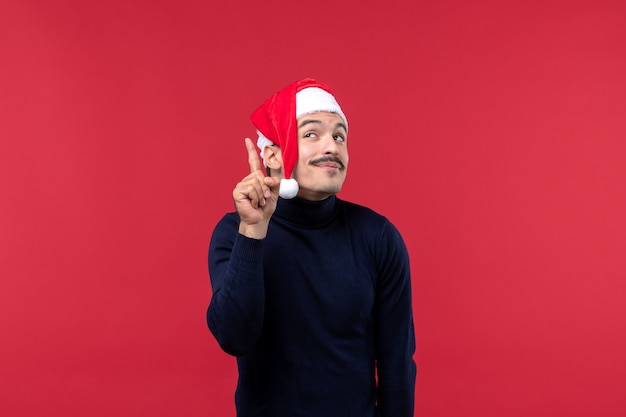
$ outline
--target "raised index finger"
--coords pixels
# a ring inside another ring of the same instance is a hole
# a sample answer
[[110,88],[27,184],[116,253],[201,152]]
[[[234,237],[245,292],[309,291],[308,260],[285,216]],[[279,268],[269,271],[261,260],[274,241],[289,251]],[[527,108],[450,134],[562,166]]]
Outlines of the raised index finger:
[[257,153],[256,148],[251,139],[245,137],[245,145],[247,149],[248,153],[248,161],[250,168],[250,173],[261,169],[261,164],[259,156]]

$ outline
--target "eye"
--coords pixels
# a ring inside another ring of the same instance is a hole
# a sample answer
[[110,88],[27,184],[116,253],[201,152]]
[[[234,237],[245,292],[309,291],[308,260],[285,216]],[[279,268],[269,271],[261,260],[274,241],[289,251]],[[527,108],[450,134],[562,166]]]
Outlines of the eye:
[[334,140],[338,142],[345,142],[346,139],[345,139],[344,135],[341,134],[337,134],[333,136]]
[[308,132],[303,135],[304,138],[312,138],[317,137],[316,133],[314,132]]

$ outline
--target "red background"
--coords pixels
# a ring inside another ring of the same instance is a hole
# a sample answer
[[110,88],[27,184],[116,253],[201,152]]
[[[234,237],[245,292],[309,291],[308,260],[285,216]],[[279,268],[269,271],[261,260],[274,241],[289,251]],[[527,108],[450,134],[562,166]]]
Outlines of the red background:
[[243,138],[254,133],[247,116],[268,95],[298,78],[312,76],[330,85],[350,118],[350,173],[340,197],[372,207],[390,218],[402,232],[411,253],[418,364],[416,416],[626,416],[626,283],[626,27],[625,1],[332,1],[176,1],[3,1],[0,5],[0,393],[0,416],[234,416],[235,361],[218,349],[203,320],[211,293],[205,257],[212,228],[225,211],[232,210],[231,189],[247,169]]

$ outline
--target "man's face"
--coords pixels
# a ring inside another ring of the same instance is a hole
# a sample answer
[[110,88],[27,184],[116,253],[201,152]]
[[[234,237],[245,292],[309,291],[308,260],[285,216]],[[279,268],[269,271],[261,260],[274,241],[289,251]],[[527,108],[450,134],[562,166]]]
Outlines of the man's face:
[[318,112],[303,116],[297,120],[298,134],[299,158],[292,174],[299,184],[299,190],[298,197],[310,200],[322,200],[340,191],[346,176],[348,166],[347,133],[345,122],[338,114],[327,112]]

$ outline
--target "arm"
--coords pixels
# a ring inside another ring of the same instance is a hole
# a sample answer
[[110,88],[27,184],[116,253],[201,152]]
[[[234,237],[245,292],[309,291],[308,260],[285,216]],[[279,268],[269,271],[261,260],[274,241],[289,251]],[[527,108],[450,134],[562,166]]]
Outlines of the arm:
[[411,283],[409,260],[406,247],[399,233],[391,223],[387,222],[379,243],[378,256],[378,280],[375,304],[376,342],[378,385],[377,406],[381,417],[412,417],[414,413],[414,398],[416,367],[412,357],[415,351],[415,341],[412,310]]
[[214,336],[224,351],[235,356],[242,355],[255,345],[261,331],[265,301],[262,258],[262,240],[253,239],[238,233],[238,218],[234,215],[227,215],[218,224],[213,233],[209,250],[209,271],[213,293],[207,314],[207,323]]
[[207,321],[210,329],[224,351],[235,356],[243,355],[254,346],[261,332],[264,308],[264,294],[262,241],[266,235],[270,219],[275,209],[278,197],[280,178],[266,177],[262,171],[256,148],[250,139],[246,138],[245,142],[248,154],[250,173],[237,184],[233,191],[233,199],[237,213],[225,216],[218,224],[213,233],[209,250],[209,271],[211,279],[213,294],[207,314]]

